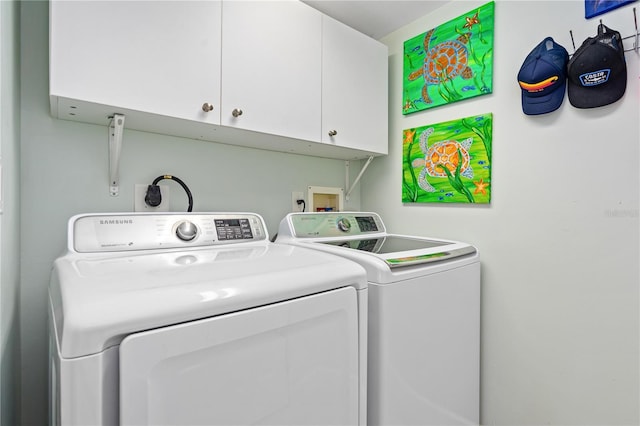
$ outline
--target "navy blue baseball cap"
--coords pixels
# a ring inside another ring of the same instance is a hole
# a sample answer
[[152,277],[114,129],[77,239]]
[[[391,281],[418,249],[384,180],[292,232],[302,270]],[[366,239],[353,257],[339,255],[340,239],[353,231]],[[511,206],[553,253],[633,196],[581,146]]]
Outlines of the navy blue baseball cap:
[[522,108],[524,113],[528,115],[537,115],[552,112],[560,107],[564,99],[566,88],[566,74],[569,57],[567,50],[562,46],[555,42],[552,37],[547,37],[541,42],[529,53],[521,67],[517,77],[522,93]]

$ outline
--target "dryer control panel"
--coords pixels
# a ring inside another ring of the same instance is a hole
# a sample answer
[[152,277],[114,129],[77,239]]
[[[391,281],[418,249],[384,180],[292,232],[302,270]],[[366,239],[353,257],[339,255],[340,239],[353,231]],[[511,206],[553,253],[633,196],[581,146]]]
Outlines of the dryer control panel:
[[262,241],[268,241],[266,227],[261,216],[251,213],[126,213],[121,214],[91,214],[74,216],[69,222],[68,235],[68,247],[70,251],[86,253],[97,252],[112,252],[209,246]]

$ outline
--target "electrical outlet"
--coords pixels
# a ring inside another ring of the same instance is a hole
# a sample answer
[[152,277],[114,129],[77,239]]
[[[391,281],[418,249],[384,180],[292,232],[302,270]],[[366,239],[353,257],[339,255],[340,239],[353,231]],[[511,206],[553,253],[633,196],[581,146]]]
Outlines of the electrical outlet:
[[169,186],[165,185],[159,185],[162,199],[160,205],[156,207],[151,207],[145,203],[145,198],[147,190],[148,184],[135,184],[134,209],[135,212],[165,212],[169,211]]
[[304,200],[304,193],[300,191],[300,192],[296,191],[292,192],[292,203],[291,208],[292,208],[291,212],[302,212],[304,207],[304,204],[299,204],[298,205],[297,200]]

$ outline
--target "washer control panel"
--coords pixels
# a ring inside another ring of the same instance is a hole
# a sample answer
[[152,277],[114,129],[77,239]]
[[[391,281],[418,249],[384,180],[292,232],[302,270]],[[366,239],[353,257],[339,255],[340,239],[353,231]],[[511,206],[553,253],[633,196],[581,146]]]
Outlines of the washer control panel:
[[87,253],[94,252],[111,252],[225,245],[256,241],[268,241],[266,227],[261,216],[251,213],[183,213],[177,214],[157,213],[136,213],[132,214],[91,214],[74,216],[69,222],[68,247],[70,251]]
[[293,213],[288,215],[288,231],[292,235],[298,238],[313,238],[334,237],[355,236],[386,232],[384,225],[379,215],[375,213],[346,212],[342,213],[338,212],[318,213]]

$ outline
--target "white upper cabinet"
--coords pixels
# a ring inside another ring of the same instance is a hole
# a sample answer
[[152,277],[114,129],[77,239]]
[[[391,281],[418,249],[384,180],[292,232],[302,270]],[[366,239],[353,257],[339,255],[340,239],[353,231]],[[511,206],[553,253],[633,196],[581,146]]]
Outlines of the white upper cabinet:
[[116,113],[125,115],[125,128],[271,150],[331,158],[354,159],[387,154],[387,47],[295,0],[267,1],[210,0],[190,1],[74,1],[52,0],[50,4],[50,97],[52,116],[62,119],[108,125],[110,116]]
[[[215,124],[220,124],[220,87],[221,1],[189,2],[185,1],[52,1],[50,7],[50,88],[52,112],[56,117],[74,119],[74,115],[87,115],[83,121],[104,119],[103,115],[128,110]],[[92,103],[85,106],[82,101]]]
[[327,143],[370,151],[380,154],[387,154],[388,150],[388,52],[386,46],[327,16],[323,16],[322,75],[322,140]]
[[320,141],[321,87],[321,13],[297,1],[223,1],[222,89],[222,125],[312,141]]

